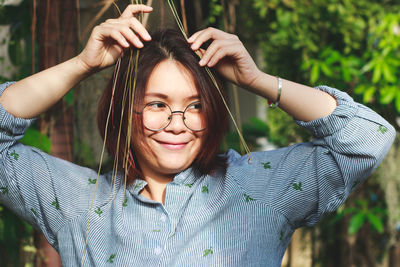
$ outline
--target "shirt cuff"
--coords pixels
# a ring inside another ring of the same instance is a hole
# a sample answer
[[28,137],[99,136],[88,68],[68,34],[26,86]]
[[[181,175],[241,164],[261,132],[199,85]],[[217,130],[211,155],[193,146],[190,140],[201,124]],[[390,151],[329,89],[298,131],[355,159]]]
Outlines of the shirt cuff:
[[[18,136],[22,137],[31,124],[35,121],[35,118],[31,119],[28,119],[18,118],[7,112],[1,104],[0,105],[0,131],[1,131],[10,136]],[[16,82],[7,82],[3,84],[0,84],[0,94],[1,96],[5,89],[15,83]]]
[[337,102],[337,106],[331,114],[321,118],[307,122],[298,120],[295,120],[296,123],[310,131],[314,137],[319,138],[331,135],[340,130],[344,128],[348,123],[356,114],[359,108],[357,104],[348,94],[337,89],[326,86],[318,86],[316,88],[329,94],[335,98]]

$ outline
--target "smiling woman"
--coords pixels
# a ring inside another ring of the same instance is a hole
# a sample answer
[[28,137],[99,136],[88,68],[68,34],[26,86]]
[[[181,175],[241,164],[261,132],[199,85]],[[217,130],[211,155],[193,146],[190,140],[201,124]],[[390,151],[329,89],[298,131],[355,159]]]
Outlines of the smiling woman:
[[[131,156],[129,160],[128,179],[129,184],[133,183],[134,179],[143,176],[144,169],[151,172],[164,170],[168,177],[185,169],[194,162],[193,169],[197,177],[219,169],[226,169],[226,160],[224,156],[219,154],[219,148],[227,128],[227,114],[226,109],[217,90],[210,90],[214,85],[207,73],[198,63],[198,57],[190,48],[181,33],[174,30],[168,29],[152,34],[152,38],[139,53],[136,87],[127,90],[135,90],[134,107],[142,107],[155,101],[162,101],[169,105],[172,110],[184,111],[188,104],[199,101],[201,105],[201,112],[206,129],[200,131],[203,127],[196,129],[189,129],[184,125],[188,119],[178,114],[169,118],[169,125],[161,131],[151,131],[151,127],[142,127],[143,116],[133,116],[133,124]],[[106,147],[112,155],[118,154],[119,163],[122,167],[125,150],[129,115],[121,118],[121,114],[129,114],[129,105],[123,105],[123,94],[130,74],[128,64],[135,64],[129,60],[136,57],[127,52],[121,61],[121,69],[114,88],[114,79],[111,79],[100,101],[98,112],[98,125],[103,137],[107,129]],[[106,124],[111,99],[113,112],[107,128]],[[118,140],[120,121],[122,125],[122,133],[118,148],[116,140]],[[141,158],[137,155],[139,151],[147,159],[138,164]],[[147,164],[158,159],[157,164],[147,169]],[[172,146],[178,143],[184,143],[179,146]],[[205,142],[207,146],[202,146]]]
[[[199,31],[186,40],[178,31],[163,30],[150,35],[134,15],[140,12],[151,12],[151,8],[141,5],[129,5],[119,19],[109,20],[95,27],[84,50],[77,56],[61,64],[14,83],[0,85],[0,187],[4,189],[0,200],[17,214],[42,231],[48,240],[59,252],[64,266],[166,266],[280,266],[283,255],[295,230],[300,227],[315,225],[324,215],[337,209],[355,188],[370,175],[385,157],[395,137],[394,128],[375,112],[356,102],[345,93],[327,86],[313,88],[269,75],[260,71],[237,36],[212,28]],[[116,75],[110,81],[99,104],[98,124],[108,150],[115,156],[120,172],[111,172],[99,176],[95,171],[59,159],[18,142],[35,117],[55,103],[78,82],[91,74],[117,62]],[[205,66],[212,68],[223,78],[270,100],[289,114],[313,134],[313,141],[270,151],[254,152],[251,159],[232,150],[218,155],[219,148],[227,126],[227,109]],[[206,51],[200,48],[209,41]]]

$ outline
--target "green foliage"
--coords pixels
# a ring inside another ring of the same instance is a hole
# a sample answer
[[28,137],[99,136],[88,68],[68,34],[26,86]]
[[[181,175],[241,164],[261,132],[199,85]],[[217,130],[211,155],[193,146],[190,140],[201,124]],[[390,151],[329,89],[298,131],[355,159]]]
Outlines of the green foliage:
[[354,235],[365,223],[369,223],[372,229],[373,229],[379,233],[382,234],[384,230],[384,218],[386,215],[386,210],[381,208],[377,206],[371,206],[371,204],[368,200],[364,199],[357,199],[355,202],[355,206],[347,208],[339,209],[335,219],[331,222],[335,222],[346,216],[351,214],[351,218],[349,223],[348,232],[350,235]]
[[24,136],[20,141],[23,144],[31,146],[36,147],[47,153],[50,153],[51,147],[51,143],[50,138],[46,135],[33,128],[29,128]]

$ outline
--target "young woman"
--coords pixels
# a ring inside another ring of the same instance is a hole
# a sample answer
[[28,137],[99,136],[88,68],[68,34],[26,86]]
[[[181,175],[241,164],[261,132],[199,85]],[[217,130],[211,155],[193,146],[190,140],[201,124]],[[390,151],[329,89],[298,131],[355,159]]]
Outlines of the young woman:
[[[164,30],[151,36],[133,15],[139,12],[151,12],[151,8],[143,5],[130,5],[118,19],[108,20],[95,28],[84,50],[75,58],[15,83],[7,83],[1,86],[0,133],[1,176],[0,187],[5,188],[0,195],[2,202],[24,219],[41,230],[60,254],[64,266],[92,266],[279,266],[294,230],[299,227],[314,225],[324,214],[335,210],[358,184],[368,177],[386,155],[395,137],[395,130],[383,118],[368,108],[353,101],[347,94],[325,86],[316,89],[271,76],[259,70],[240,41],[236,36],[211,28],[197,32],[187,41],[174,31]],[[111,100],[113,110],[107,129],[107,148],[122,159],[129,127],[128,116],[120,117],[130,111],[122,108],[125,79],[130,72],[127,64],[131,46],[140,51],[134,106],[130,109],[132,116],[131,143],[129,151],[128,186],[124,192],[124,174],[118,174],[114,182],[111,173],[100,176],[92,213],[88,213],[95,186],[96,172],[53,157],[38,150],[18,143],[34,117],[48,109],[77,83],[92,73],[113,64],[125,53],[114,92],[112,80],[105,92],[100,105],[98,121],[101,132],[105,132],[107,115]],[[221,98],[204,70],[205,65],[214,68],[220,76],[272,101],[296,119],[298,124],[310,130],[314,137],[313,141],[272,151],[252,153],[252,160],[231,150],[222,156],[217,154],[226,126],[227,116]],[[213,41],[205,51],[200,46],[209,40]],[[119,148],[117,141],[120,122],[122,131]],[[200,50],[203,55],[200,62],[194,51]],[[89,229],[89,238],[85,247],[86,229]]]

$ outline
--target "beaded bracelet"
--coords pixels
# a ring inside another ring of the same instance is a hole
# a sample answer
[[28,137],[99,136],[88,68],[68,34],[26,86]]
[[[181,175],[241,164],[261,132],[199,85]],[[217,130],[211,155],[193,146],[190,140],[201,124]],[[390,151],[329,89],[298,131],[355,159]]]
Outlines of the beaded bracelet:
[[272,103],[272,101],[268,100],[269,106],[271,108],[276,108],[278,107],[281,95],[282,87],[282,79],[280,77],[276,76],[278,80],[278,94],[277,99],[275,103]]

